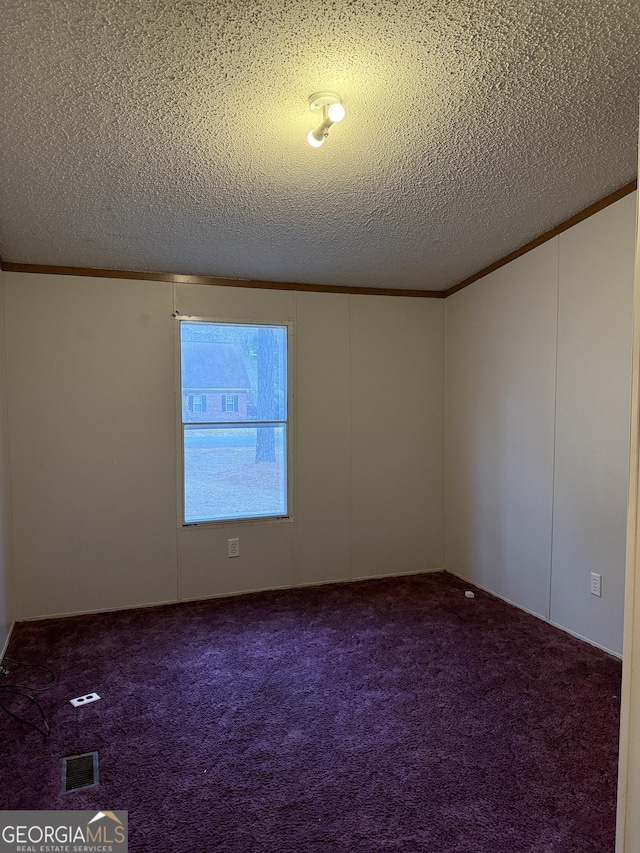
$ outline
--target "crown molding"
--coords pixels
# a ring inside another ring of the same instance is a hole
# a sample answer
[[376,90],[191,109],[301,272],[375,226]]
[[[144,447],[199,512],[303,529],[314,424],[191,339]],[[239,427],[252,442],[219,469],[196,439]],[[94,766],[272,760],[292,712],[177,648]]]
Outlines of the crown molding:
[[551,239],[621,199],[637,189],[637,180],[634,180],[589,206],[553,228],[549,230],[505,256],[444,291],[445,298],[465,288],[498,269],[541,245]]
[[0,261],[0,268],[5,271],[24,273],[95,277],[152,281],[175,283],[185,283],[201,285],[309,292],[320,292],[362,295],[431,298],[444,298],[446,291],[337,286],[268,281],[227,279],[201,275],[166,273],[162,272],[121,270],[32,264]]
[[205,275],[76,267],[19,263],[0,260],[0,269],[11,272],[94,277],[180,283],[214,286],[343,294],[445,299],[525,254],[633,192],[637,189],[637,180],[633,180],[517,249],[447,289],[437,290],[337,286],[284,282],[219,278]]

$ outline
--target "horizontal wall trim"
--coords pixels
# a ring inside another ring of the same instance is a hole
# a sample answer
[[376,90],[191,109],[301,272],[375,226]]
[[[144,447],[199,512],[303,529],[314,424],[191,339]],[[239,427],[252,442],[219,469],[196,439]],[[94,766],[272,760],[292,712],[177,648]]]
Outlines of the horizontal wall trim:
[[518,258],[633,192],[637,189],[637,180],[634,180],[585,208],[573,216],[510,253],[449,288],[442,290],[423,290],[365,287],[333,286],[329,285],[219,278],[205,275],[107,269],[18,263],[0,260],[0,269],[10,272],[80,276],[196,284],[200,285],[293,291],[422,298],[447,298]]
[[444,291],[445,298],[450,296],[541,245],[621,199],[637,189],[637,180],[633,180],[627,184],[584,209],[558,225],[538,236],[538,237],[448,289]]
[[161,601],[142,604],[132,604],[100,608],[86,609],[38,615],[20,616],[16,619],[16,623],[20,623],[59,619],[64,619],[79,616],[87,616],[131,610],[145,609],[180,604],[181,602],[177,599],[169,599]]
[[446,571],[441,568],[433,568],[424,570],[358,577],[327,581],[313,581],[301,584],[288,584],[279,586],[259,587],[249,589],[218,593],[201,596],[182,597],[155,602],[73,611],[19,617],[16,622],[21,623],[57,619],[62,619],[79,616],[87,616],[131,610],[147,609],[157,607],[174,606],[197,601],[208,601],[264,593],[301,589],[312,587],[320,588],[338,584],[352,584],[367,580],[378,580],[390,578],[406,577],[423,574],[429,574]]
[[362,295],[431,298],[445,298],[445,291],[360,287],[336,286],[296,283],[229,279],[200,275],[118,270],[30,264],[1,261],[0,268],[5,271],[25,273],[96,277],[195,284],[201,285],[309,292],[321,292]]

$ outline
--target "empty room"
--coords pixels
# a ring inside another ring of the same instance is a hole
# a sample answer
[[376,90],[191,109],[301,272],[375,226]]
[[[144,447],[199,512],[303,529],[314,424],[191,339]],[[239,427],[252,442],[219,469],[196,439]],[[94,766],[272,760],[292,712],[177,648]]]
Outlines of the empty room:
[[0,850],[123,850],[198,853],[638,853],[640,846],[640,693],[640,583],[636,584],[638,455],[637,207],[640,8],[635,0],[436,2],[206,2],[190,0],[2,0],[0,18]]

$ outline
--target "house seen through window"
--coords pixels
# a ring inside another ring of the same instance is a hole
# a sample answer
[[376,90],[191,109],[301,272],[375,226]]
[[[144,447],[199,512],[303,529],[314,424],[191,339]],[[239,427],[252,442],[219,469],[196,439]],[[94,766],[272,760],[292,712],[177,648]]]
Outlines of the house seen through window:
[[287,326],[181,321],[180,330],[183,465],[184,523],[288,515],[287,475]]

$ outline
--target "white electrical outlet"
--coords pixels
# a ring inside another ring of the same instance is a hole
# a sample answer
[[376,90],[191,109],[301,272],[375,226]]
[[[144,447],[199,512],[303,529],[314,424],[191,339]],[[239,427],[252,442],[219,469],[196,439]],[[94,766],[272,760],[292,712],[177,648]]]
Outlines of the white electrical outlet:
[[231,538],[227,540],[228,544],[228,558],[236,557],[240,557],[239,538]]
[[591,594],[596,596],[601,597],[602,593],[601,588],[602,581],[602,577],[599,573],[591,572],[591,581],[590,590]]

